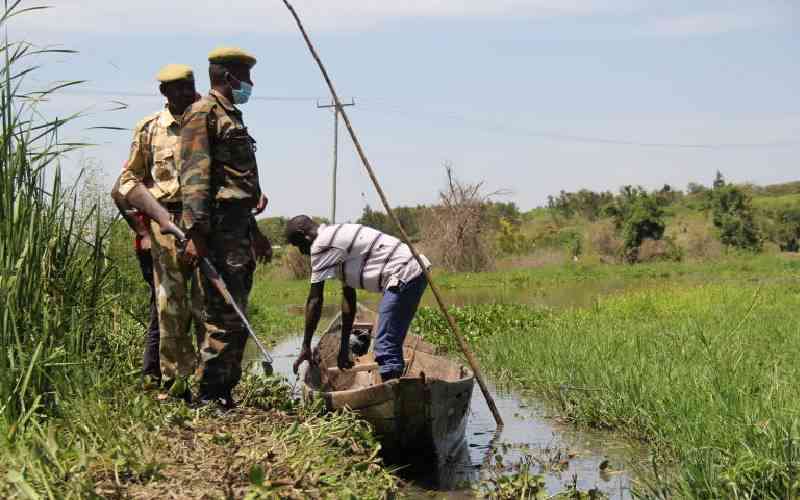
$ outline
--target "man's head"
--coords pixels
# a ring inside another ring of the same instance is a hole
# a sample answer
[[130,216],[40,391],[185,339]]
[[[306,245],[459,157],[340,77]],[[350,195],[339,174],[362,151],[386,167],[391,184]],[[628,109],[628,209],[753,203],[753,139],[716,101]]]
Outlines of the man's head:
[[310,251],[312,243],[316,239],[319,225],[306,215],[298,215],[289,220],[286,226],[285,235],[287,242],[297,247],[302,254],[306,255],[310,255]]
[[213,50],[208,56],[209,64],[209,75],[211,87],[224,95],[235,104],[243,104],[248,101],[254,84],[251,77],[251,69],[256,63],[256,58],[242,49],[225,47],[221,47]]
[[160,82],[159,91],[166,97],[170,111],[174,114],[181,115],[197,98],[193,71],[189,66],[177,64],[170,64],[161,68],[155,78]]

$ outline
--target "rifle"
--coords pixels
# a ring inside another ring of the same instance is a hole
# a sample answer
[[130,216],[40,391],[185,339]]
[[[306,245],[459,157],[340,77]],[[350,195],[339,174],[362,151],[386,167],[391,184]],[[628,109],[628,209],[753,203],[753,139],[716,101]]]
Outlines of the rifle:
[[[161,234],[169,234],[176,238],[179,247],[183,248],[187,242],[186,234],[172,221],[169,212],[156,200],[145,186],[139,183],[124,197],[128,203],[142,212],[159,224]],[[200,261],[199,267],[203,273],[211,282],[216,289],[220,293],[227,304],[232,307],[250,336],[256,344],[263,357],[261,364],[264,374],[268,376],[273,373],[272,359],[265,347],[258,338],[245,315],[236,303],[223,280],[212,263],[207,257],[203,257]]]

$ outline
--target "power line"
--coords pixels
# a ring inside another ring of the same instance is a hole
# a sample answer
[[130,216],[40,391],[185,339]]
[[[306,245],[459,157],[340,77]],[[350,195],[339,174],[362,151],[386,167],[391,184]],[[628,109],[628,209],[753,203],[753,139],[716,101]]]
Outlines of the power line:
[[445,119],[463,124],[471,128],[487,132],[500,133],[542,138],[562,142],[582,143],[650,148],[704,150],[737,149],[749,149],[789,147],[800,145],[800,141],[781,140],[775,141],[747,143],[690,143],[648,142],[614,138],[605,138],[570,134],[548,131],[535,131],[527,129],[472,119],[462,115],[450,112],[434,112],[417,109],[412,113],[403,108],[391,106],[387,107],[364,105],[362,100],[361,109],[375,113],[388,113],[403,116],[408,118],[428,121],[432,118]]
[[[791,147],[800,145],[800,141],[790,140],[781,140],[746,143],[689,143],[650,141],[639,141],[630,139],[590,136],[542,130],[533,130],[474,119],[457,113],[446,111],[437,112],[416,108],[412,111],[396,105],[373,105],[368,102],[390,102],[383,99],[361,99],[360,108],[370,113],[387,113],[423,121],[434,119],[443,119],[462,124],[469,128],[486,132],[529,137],[536,137],[558,142],[592,144],[662,149],[705,150],[746,149],[767,149]],[[152,93],[125,91],[93,90],[68,89],[62,90],[59,94],[76,95],[145,98],[163,98],[157,93]],[[251,100],[273,102],[319,102],[319,98],[311,96],[252,96]]]
[[[113,90],[93,89],[82,90],[78,89],[60,91],[59,94],[73,95],[96,96],[121,97],[150,98],[156,98],[163,99],[163,96],[156,92],[112,91]],[[287,102],[314,102],[319,100],[319,97],[307,96],[252,96],[250,99],[260,101]]]

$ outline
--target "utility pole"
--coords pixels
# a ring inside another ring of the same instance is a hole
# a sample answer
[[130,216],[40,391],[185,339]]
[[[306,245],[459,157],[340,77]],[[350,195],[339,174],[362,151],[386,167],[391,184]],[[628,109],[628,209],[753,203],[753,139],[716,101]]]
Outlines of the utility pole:
[[317,101],[317,109],[323,109],[334,108],[334,130],[333,153],[332,191],[331,223],[335,223],[336,219],[337,179],[338,153],[338,129],[340,109],[343,107],[354,106],[355,102],[352,98],[349,103],[342,103],[338,108],[335,103],[322,105]]

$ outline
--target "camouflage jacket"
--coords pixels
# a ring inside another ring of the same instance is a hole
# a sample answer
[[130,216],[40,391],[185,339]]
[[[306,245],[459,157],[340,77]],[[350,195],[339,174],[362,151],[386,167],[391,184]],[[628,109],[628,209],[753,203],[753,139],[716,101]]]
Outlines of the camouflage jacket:
[[124,196],[139,183],[146,182],[152,195],[161,202],[181,202],[180,183],[180,174],[177,162],[180,152],[180,137],[181,129],[179,121],[171,113],[167,107],[145,118],[136,125],[130,154],[125,168],[120,178],[119,192]]
[[242,119],[242,113],[221,94],[211,89],[209,95],[196,102],[185,114],[181,136],[181,178],[184,225],[187,231],[196,230],[206,234],[209,230],[210,216],[217,207],[231,201],[247,206],[255,207],[261,195],[255,152],[255,141],[248,133]]

